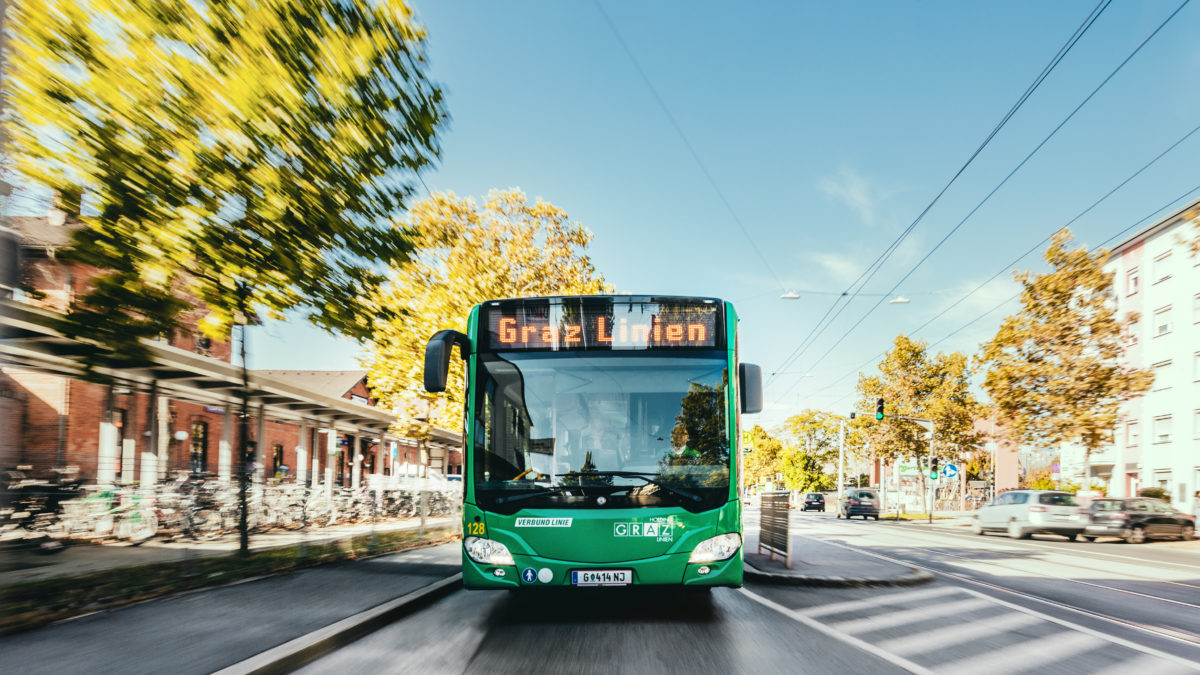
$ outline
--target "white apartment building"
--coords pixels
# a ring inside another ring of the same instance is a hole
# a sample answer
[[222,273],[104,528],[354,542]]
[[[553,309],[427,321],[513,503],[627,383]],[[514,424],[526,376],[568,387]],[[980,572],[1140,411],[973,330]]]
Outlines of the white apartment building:
[[1113,445],[1092,457],[1092,475],[1106,478],[1110,496],[1131,496],[1144,487],[1158,486],[1167,490],[1174,504],[1186,511],[1192,511],[1192,496],[1200,487],[1200,256],[1190,253],[1189,244],[1200,232],[1200,200],[1115,246],[1107,268],[1112,273],[1119,317],[1136,312],[1140,317],[1127,333],[1125,359],[1130,366],[1152,370],[1156,376],[1149,392],[1122,405]]

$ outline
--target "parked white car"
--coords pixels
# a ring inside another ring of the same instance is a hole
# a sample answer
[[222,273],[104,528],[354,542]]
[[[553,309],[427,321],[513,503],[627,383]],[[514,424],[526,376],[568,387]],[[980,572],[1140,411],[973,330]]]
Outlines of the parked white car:
[[972,529],[977,534],[984,534],[989,531],[1003,531],[1016,540],[1026,538],[1035,533],[1051,533],[1073,538],[1081,538],[1090,520],[1087,510],[1081,508],[1074,495],[1066,492],[1038,490],[1015,490],[1000,494],[991,504],[982,507],[975,512]]

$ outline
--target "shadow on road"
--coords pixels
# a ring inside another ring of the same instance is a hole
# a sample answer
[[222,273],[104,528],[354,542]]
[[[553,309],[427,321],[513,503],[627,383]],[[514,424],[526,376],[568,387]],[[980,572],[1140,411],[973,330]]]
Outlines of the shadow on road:
[[717,615],[710,592],[704,589],[639,587],[635,588],[602,588],[590,589],[568,588],[523,589],[505,593],[507,598],[495,606],[490,618],[491,625],[521,624],[573,624],[606,623],[635,620],[639,622],[708,623],[716,621]]

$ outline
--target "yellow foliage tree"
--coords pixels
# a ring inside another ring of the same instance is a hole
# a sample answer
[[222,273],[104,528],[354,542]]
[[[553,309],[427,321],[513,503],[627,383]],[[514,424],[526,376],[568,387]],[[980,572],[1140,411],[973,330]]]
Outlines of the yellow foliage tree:
[[188,304],[175,297],[178,290],[201,300],[210,314],[200,327],[216,337],[226,337],[231,325],[249,319],[243,307],[277,316],[297,310],[322,328],[356,338],[367,338],[373,326],[368,298],[386,281],[376,266],[402,266],[413,248],[405,233],[391,226],[408,202],[418,170],[438,158],[437,133],[446,119],[441,90],[427,78],[423,30],[403,0],[24,0],[7,6],[3,128],[8,139],[6,169],[58,193],[63,209],[78,217],[85,202],[89,209],[67,255],[102,272],[88,291],[74,298],[63,332],[107,344],[115,366],[139,365],[147,355],[141,339],[158,337],[177,327]]
[[565,211],[545,201],[530,202],[520,189],[492,191],[482,203],[450,193],[437,193],[413,205],[405,224],[421,254],[412,262],[393,270],[393,281],[378,300],[383,314],[399,316],[378,326],[363,358],[373,390],[383,407],[399,410],[398,432],[413,438],[428,438],[430,424],[456,430],[463,417],[464,376],[463,361],[453,358],[446,392],[429,395],[423,388],[424,349],[428,340],[437,330],[456,329],[465,332],[468,313],[473,306],[490,299],[559,295],[611,293],[611,289],[585,252],[593,234],[580,224],[570,222]]
[[759,425],[755,425],[751,430],[752,448],[745,453],[743,469],[744,477],[746,486],[761,485],[775,480],[777,474],[781,472],[781,454],[783,450],[783,445],[779,440],[773,437]]
[[1082,247],[1070,251],[1071,233],[1065,228],[1056,233],[1044,257],[1053,270],[1042,274],[1021,273],[1014,276],[1023,287],[1021,311],[1006,318],[994,338],[984,345],[978,361],[989,370],[983,385],[999,412],[1024,443],[1040,447],[1054,447],[1065,442],[1079,442],[1085,452],[1085,466],[1090,464],[1091,454],[1111,442],[1121,402],[1142,395],[1152,385],[1153,373],[1126,366],[1122,361],[1122,324],[1112,299],[1112,274],[1103,269],[1110,253],[1103,249],[1091,252]]

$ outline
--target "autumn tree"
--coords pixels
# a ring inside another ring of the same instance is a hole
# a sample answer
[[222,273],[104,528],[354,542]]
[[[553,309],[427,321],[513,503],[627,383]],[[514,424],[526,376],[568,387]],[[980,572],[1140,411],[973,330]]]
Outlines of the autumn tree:
[[[995,337],[983,346],[979,361],[988,370],[984,386],[1005,422],[1023,442],[1040,448],[1078,441],[1085,451],[1085,477],[1090,471],[1090,454],[1111,441],[1120,402],[1148,391],[1152,381],[1151,372],[1130,368],[1120,363],[1122,323],[1117,317],[1112,292],[1112,274],[1103,271],[1109,252],[1103,249],[1090,253],[1083,247],[1067,250],[1072,238],[1066,227],[1055,234],[1044,256],[1052,271],[1043,274],[1019,273],[1014,276],[1023,287],[1020,312],[1005,319]],[[1132,314],[1125,321],[1137,320]]]
[[782,442],[770,434],[758,424],[750,430],[752,442],[752,449],[748,448],[744,458],[744,479],[746,485],[761,485],[775,480],[777,474],[781,472],[781,454],[784,448]]
[[463,415],[464,371],[461,359],[452,359],[448,386],[443,394],[425,393],[422,379],[426,341],[439,329],[465,330],[470,308],[488,299],[612,292],[602,275],[596,271],[586,251],[593,235],[581,225],[570,222],[567,213],[546,201],[529,201],[520,190],[492,191],[481,203],[449,193],[437,193],[414,204],[404,224],[423,253],[415,260],[392,270],[393,279],[378,301],[381,316],[393,317],[380,323],[363,359],[374,392],[382,406],[401,410],[401,432],[418,439],[427,436],[430,424],[448,428],[459,428]]
[[1191,236],[1190,241],[1183,237],[1183,242],[1188,250],[1191,257],[1195,258],[1200,256],[1200,204],[1195,204],[1182,215],[1182,220],[1191,222],[1192,228],[1191,234],[1185,236]]
[[[929,455],[929,445],[924,428],[915,423],[892,418],[902,416],[933,420],[935,430],[935,451],[949,451],[960,457],[975,449],[981,440],[973,430],[978,403],[970,391],[968,358],[960,353],[930,355],[926,343],[899,335],[879,365],[879,375],[860,375],[857,389],[861,397],[856,406],[859,413],[855,426],[864,430],[873,457],[894,460],[898,458],[915,458]],[[885,398],[887,418],[878,422],[874,417],[876,399]]]
[[825,411],[807,409],[790,417],[783,423],[789,442],[781,456],[780,463],[786,486],[790,489],[804,491],[829,491],[835,489],[836,477],[825,470],[828,465],[836,464],[838,458],[841,417]]
[[178,296],[198,298],[210,313],[200,326],[215,337],[226,337],[231,323],[246,321],[248,308],[276,315],[295,309],[323,328],[362,339],[375,327],[367,301],[384,280],[379,267],[401,265],[411,253],[412,241],[392,223],[411,194],[415,173],[438,157],[436,133],[446,118],[440,89],[427,79],[423,32],[403,0],[23,0],[10,6],[6,93],[10,109],[5,121],[16,171],[27,180],[55,190],[68,213],[83,217],[70,256],[101,271],[92,289],[75,300],[64,326],[66,333],[105,342],[117,357],[134,361],[143,353],[142,341],[175,329],[187,305]]
[[806,492],[820,492],[831,491],[835,489],[836,477],[824,470],[829,458],[811,452],[801,447],[789,445],[780,453],[780,471],[783,475],[785,488]]

